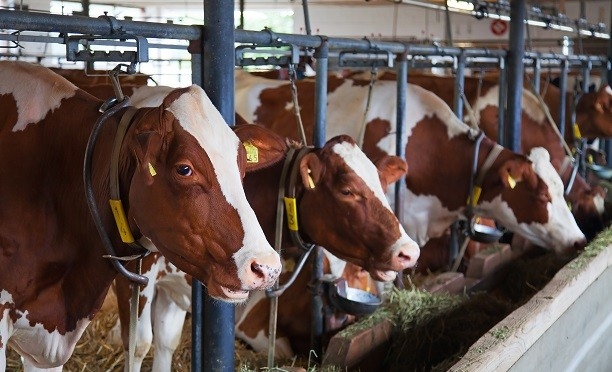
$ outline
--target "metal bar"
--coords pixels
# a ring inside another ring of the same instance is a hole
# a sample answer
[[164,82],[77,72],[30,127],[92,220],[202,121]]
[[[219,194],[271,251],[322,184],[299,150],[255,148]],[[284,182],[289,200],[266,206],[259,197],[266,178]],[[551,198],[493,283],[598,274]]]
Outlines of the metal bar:
[[506,123],[507,99],[507,64],[505,58],[500,58],[499,63],[500,74],[499,79],[499,94],[498,108],[499,112],[498,115],[498,138],[497,140],[500,145],[506,144],[506,138],[505,134]]
[[524,36],[525,32],[524,20],[526,16],[525,0],[516,0],[511,3],[510,37],[509,41],[508,64],[508,72],[511,77],[508,81],[507,96],[507,105],[508,109],[507,116],[508,122],[506,142],[505,146],[516,152],[521,153],[521,130],[520,121],[521,117],[522,91],[522,81],[524,70],[523,59],[525,47],[525,40]]
[[[64,44],[66,39],[62,37],[58,37],[35,35],[29,35],[21,33],[19,35],[13,34],[0,34],[0,40],[4,41],[49,43]],[[102,40],[89,40],[88,45],[112,46],[133,47],[134,49],[138,43],[131,41],[107,40]],[[148,44],[149,49],[154,48],[166,49],[187,50],[187,44],[174,44],[152,43]]]
[[567,85],[569,65],[567,60],[564,61],[561,61],[562,68],[561,71],[559,83],[559,89],[561,92],[559,106],[559,121],[560,122],[556,123],[560,133],[562,137],[564,136],[565,128],[566,115],[567,91]]
[[[0,8],[0,24],[3,28],[8,29],[48,32],[73,33],[100,35],[108,35],[112,33],[113,27],[108,20],[101,18],[96,18],[74,15],[70,16],[21,11],[11,11]],[[186,40],[196,40],[200,38],[202,30],[200,26],[190,26],[149,22],[116,20],[116,26],[124,32],[145,37]]]
[[454,111],[456,116],[461,120],[463,120],[463,101],[465,74],[465,54],[460,54],[456,60],[457,66],[456,64],[454,87]]
[[[321,45],[315,51],[314,56],[317,60],[316,71],[315,100],[315,124],[313,136],[313,145],[317,148],[322,148],[326,141],[326,115],[327,93],[328,46],[326,39],[321,38]],[[324,330],[323,301],[323,286],[321,279],[323,276],[323,254],[320,247],[316,247],[313,257],[312,280],[312,302],[311,317],[312,321],[311,326],[311,349],[315,351],[316,355],[315,359],[319,361],[322,357],[322,338]]]
[[315,105],[315,122],[313,144],[317,149],[323,147],[326,141],[326,115],[327,93],[328,48],[324,38],[321,46],[316,48],[314,56],[317,62],[316,67]]
[[[191,371],[200,372],[203,370],[202,364],[203,360],[203,346],[204,302],[204,287],[202,283],[196,279],[192,279],[192,320],[191,329],[192,333],[191,346]],[[203,46],[201,41],[193,41],[190,49],[192,53],[191,67],[192,73],[192,83],[201,86],[203,85],[202,63],[202,52]]]
[[[227,123],[234,123],[235,119],[234,88],[234,3],[222,0],[205,0],[204,5],[204,24],[216,26],[207,28],[203,40],[204,47],[203,58],[204,89]],[[235,363],[234,340],[234,304],[221,302],[206,295],[204,306],[204,370],[212,372],[226,371],[233,372]]]
[[[396,127],[396,155],[402,159],[406,158],[404,138],[405,132],[406,106],[408,82],[408,66],[406,54],[401,54],[396,57],[397,67],[397,88]],[[406,188],[406,182],[403,176],[395,183],[394,206],[394,212],[401,224],[405,223],[403,210]]]
[[534,60],[533,67],[533,82],[535,91],[539,93],[540,91],[540,86],[541,76],[540,78],[541,70],[541,61],[538,57]]
[[309,11],[308,4],[307,0],[302,0],[302,4],[304,15],[305,26],[305,30],[307,35],[311,35],[310,19],[309,15]]

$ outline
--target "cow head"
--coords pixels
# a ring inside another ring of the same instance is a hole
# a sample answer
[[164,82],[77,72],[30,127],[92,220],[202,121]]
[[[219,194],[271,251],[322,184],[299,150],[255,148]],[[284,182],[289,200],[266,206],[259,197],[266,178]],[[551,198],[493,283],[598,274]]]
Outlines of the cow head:
[[206,285],[209,295],[226,301],[241,302],[247,298],[248,291],[270,287],[278,277],[281,267],[279,256],[268,243],[245,196],[241,178],[245,170],[245,154],[242,145],[214,107],[202,89],[195,86],[175,90],[167,96],[161,106],[140,111],[126,138],[130,153],[135,155],[137,164],[129,189],[129,219],[135,223],[134,227],[151,240],[161,253],[180,269],[194,276]]
[[576,107],[576,117],[580,130],[582,136],[586,138],[591,138],[608,137],[612,136],[612,88],[608,85],[601,88],[596,92],[585,93],[580,99]]
[[563,193],[563,185],[559,176],[552,165],[547,151],[542,148],[533,148],[530,153],[528,158],[517,154],[510,158],[506,159],[498,171],[498,176],[503,188],[500,196],[490,201],[502,213],[497,213],[495,217],[498,221],[509,229],[523,236],[539,246],[561,252],[582,247],[586,241],[585,236],[580,230],[565,201]]
[[[299,164],[295,165],[297,173],[296,194],[299,232],[316,244],[324,247],[338,257],[365,268],[376,278],[383,281],[392,280],[398,271],[414,266],[419,255],[418,246],[408,236],[391,210],[382,190],[406,174],[407,168],[406,162],[396,156],[385,156],[374,165],[349,136],[338,136],[328,141],[322,149],[314,149],[299,159]],[[248,172],[264,168],[285,158],[289,149],[287,141],[268,129],[257,125],[245,124],[233,128],[243,142],[258,148],[258,161],[247,168]],[[293,142],[292,147],[302,147]]]
[[[391,209],[383,191],[389,183],[394,182],[405,174],[407,167],[405,162],[398,157],[387,156],[377,162],[376,166],[371,162],[351,138],[347,136],[336,136],[328,141],[320,151],[311,152],[302,158],[299,165],[303,194],[298,211],[299,219],[312,240],[323,246],[339,257],[365,268],[378,280],[385,281],[392,280],[395,276],[395,272],[414,266],[419,255],[419,247],[406,233]],[[321,206],[325,206],[326,218],[322,218]]]

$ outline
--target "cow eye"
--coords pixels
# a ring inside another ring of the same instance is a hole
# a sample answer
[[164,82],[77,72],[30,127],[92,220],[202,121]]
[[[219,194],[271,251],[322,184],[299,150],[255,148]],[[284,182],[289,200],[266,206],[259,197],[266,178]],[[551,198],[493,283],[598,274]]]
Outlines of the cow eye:
[[345,196],[349,196],[353,194],[352,193],[350,189],[348,188],[344,188],[342,189],[341,190],[341,194]]
[[189,176],[193,174],[193,171],[190,166],[186,165],[179,165],[176,170],[179,175],[184,176]]

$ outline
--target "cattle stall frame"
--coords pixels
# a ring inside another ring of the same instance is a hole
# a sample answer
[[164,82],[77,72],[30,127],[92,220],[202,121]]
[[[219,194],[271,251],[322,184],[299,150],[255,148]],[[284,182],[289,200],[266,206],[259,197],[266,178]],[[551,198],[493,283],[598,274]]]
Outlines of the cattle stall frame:
[[[395,42],[360,40],[319,36],[284,34],[275,34],[285,41],[302,47],[315,49],[321,63],[317,65],[316,126],[315,143],[321,144],[324,140],[327,59],[330,48],[349,48],[357,50],[365,50],[373,46],[382,50],[386,50],[398,56],[398,91],[401,81],[406,83],[408,70],[406,56],[411,55],[454,55],[473,56],[490,55],[491,51],[484,49],[442,48],[433,46],[411,45]],[[227,35],[219,35],[213,27],[204,29],[204,26],[187,26],[134,21],[124,21],[116,20],[116,24],[128,33],[153,38],[186,40],[190,41],[190,51],[192,55],[192,78],[194,83],[204,84],[214,103],[218,108],[218,98],[233,103],[233,91],[228,90],[228,84],[233,86],[233,80],[228,77],[227,71],[220,73],[219,79],[225,81],[226,86],[212,86],[207,83],[214,68],[221,64],[232,64],[233,54],[218,56],[218,63],[211,65],[211,55],[206,53],[204,47],[204,41],[221,44],[226,43],[233,45]],[[0,10],[0,23],[6,28],[34,31],[104,35],[112,35],[112,28],[108,21],[102,19],[79,16],[65,16],[17,11]],[[201,303],[203,291],[200,284],[200,290],[193,293],[193,317],[194,325],[192,329],[192,371],[201,371],[203,360],[205,370],[233,370],[233,356],[221,355],[201,354],[202,338]],[[234,5],[219,1],[205,0],[204,5],[213,19],[208,19],[212,25],[219,21],[227,21],[227,16]],[[271,42],[269,33],[258,31],[235,30],[234,40],[241,43],[264,44]],[[398,128],[403,125],[404,110],[398,108]],[[226,112],[222,111],[228,124],[233,122],[233,112],[229,118]],[[233,351],[233,336],[231,345],[225,344],[220,347]],[[14,39],[14,35],[1,35],[6,40]],[[212,332],[206,339],[215,339],[216,335]],[[56,38],[55,42],[63,43],[63,38]],[[205,332],[210,328],[204,323]],[[31,41],[40,40],[32,36]],[[228,315],[222,312],[220,318]],[[403,73],[406,79],[399,78]],[[162,47],[172,47],[166,44]]]

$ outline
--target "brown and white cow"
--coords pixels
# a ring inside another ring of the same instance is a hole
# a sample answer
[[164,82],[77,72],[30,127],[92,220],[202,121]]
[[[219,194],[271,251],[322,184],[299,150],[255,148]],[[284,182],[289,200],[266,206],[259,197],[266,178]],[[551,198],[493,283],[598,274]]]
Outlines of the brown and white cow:
[[[407,193],[403,207],[405,227],[409,235],[422,247],[430,237],[440,236],[453,221],[463,217],[466,210],[476,135],[475,131],[457,118],[447,104],[434,94],[410,83],[407,88],[406,109],[407,116],[404,143],[411,170],[406,177]],[[563,184],[551,164],[548,152],[538,148],[528,157],[502,149],[488,171],[483,176],[482,193],[474,210],[477,215],[496,220],[507,228],[546,248],[562,251],[582,246],[585,242],[585,237],[578,227],[563,198]],[[373,86],[372,103],[364,120],[369,88],[367,82],[348,79],[341,79],[330,76],[328,80],[326,135],[332,136],[344,133],[358,138],[363,122],[367,123],[363,145],[364,152],[374,161],[386,154],[395,153],[396,83],[389,81],[379,81]],[[298,139],[295,125],[286,125],[287,122],[295,121],[290,90],[287,82],[262,78],[240,71],[236,71],[236,111],[247,120],[266,125],[278,133]],[[312,138],[314,107],[314,81],[301,80],[296,83],[307,138]],[[482,167],[488,155],[497,145],[487,137],[482,142],[478,155],[478,170]],[[513,180],[523,180],[514,186]]]
[[[28,63],[1,61],[0,69],[0,242],[0,370],[6,370],[6,347],[14,348],[24,359],[25,370],[44,368],[61,371],[86,327],[99,310],[117,271],[105,256],[106,251],[88,207],[84,185],[83,164],[90,134],[99,116],[102,102],[46,68]],[[269,288],[281,272],[280,258],[267,241],[246,198],[241,183],[246,164],[244,148],[200,87],[193,86],[171,91],[160,106],[135,110],[132,117],[123,121],[128,126],[117,159],[119,188],[123,196],[124,220],[118,218],[122,240],[108,203],[110,195],[110,162],[113,141],[126,108],[108,114],[93,149],[91,182],[101,224],[119,256],[132,255],[134,250],[122,242],[134,239],[152,242],[172,263],[204,282],[210,295],[222,301],[243,302],[252,290]]]
[[[273,241],[276,223],[276,205],[284,166],[288,158],[292,165],[284,184],[294,172],[300,181],[296,185],[298,229],[304,240],[324,247],[329,251],[327,257],[333,275],[341,276],[347,264],[344,260],[364,268],[375,280],[390,281],[394,279],[397,271],[414,266],[419,255],[418,245],[410,239],[393,213],[384,194],[384,189],[406,173],[406,162],[395,156],[383,156],[375,166],[348,136],[338,136],[330,139],[322,149],[307,148],[294,144],[290,145],[308,152],[298,160],[298,154],[291,155],[290,148],[285,139],[258,125],[239,125],[233,128],[242,142],[258,149],[259,162],[248,166],[244,181],[246,194],[269,241]],[[150,347],[153,338],[155,353],[153,371],[170,371],[171,357],[179,342],[183,321],[191,303],[190,281],[184,273],[167,263],[163,256],[145,258],[142,269],[151,281],[142,291],[142,302],[138,323],[135,371],[139,368]],[[128,347],[129,285],[119,277],[116,283],[124,347]],[[285,251],[294,244],[290,238],[285,215],[282,247]],[[250,333],[244,331],[244,323],[237,323],[237,336],[248,339]],[[291,309],[279,306],[280,318],[289,318]],[[253,306],[264,294],[260,293],[249,299],[246,308]],[[307,288],[295,283],[289,293],[296,291],[304,294]],[[278,347],[284,352],[291,353],[287,341]],[[330,252],[344,259],[339,261]],[[261,341],[264,335],[256,338]]]
[[[592,186],[579,174],[572,178],[572,167],[561,140],[549,122],[536,96],[526,87],[522,94],[521,127],[521,148],[525,154],[535,147],[544,147],[549,152],[552,164],[559,173],[566,188],[565,197],[580,228],[589,240],[609,225],[609,218],[604,208],[605,190],[599,186]],[[496,81],[471,77],[465,77],[464,94],[473,111],[473,117],[464,104],[464,120],[478,126],[491,138],[498,138],[499,120],[498,100],[500,87]],[[606,128],[612,131],[612,115],[610,111],[608,89],[604,88],[596,92],[584,94],[578,102],[576,120],[590,135],[603,136]],[[454,98],[454,77],[427,75],[409,75],[409,82],[420,86],[434,93],[450,105]],[[559,89],[550,84],[542,97],[554,120],[559,121]],[[570,146],[574,146],[573,129],[569,112],[571,105],[568,99],[566,109],[565,138]],[[378,77],[382,80],[395,80],[395,74],[385,73]],[[595,125],[600,129],[594,131],[587,129]],[[362,73],[357,79],[366,78]]]

